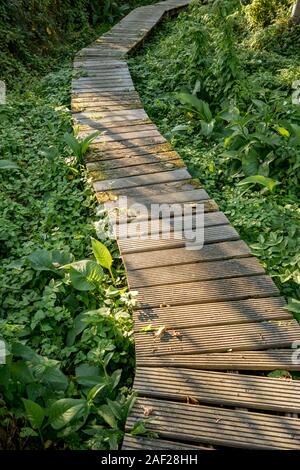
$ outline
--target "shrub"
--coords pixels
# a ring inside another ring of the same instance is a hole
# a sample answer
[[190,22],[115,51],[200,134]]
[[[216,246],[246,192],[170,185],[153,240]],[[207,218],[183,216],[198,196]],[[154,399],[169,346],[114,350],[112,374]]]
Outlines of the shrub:
[[288,10],[292,3],[292,0],[253,0],[250,5],[249,4],[246,8],[247,17],[252,27],[264,27],[270,25],[278,16],[282,16],[282,14]]

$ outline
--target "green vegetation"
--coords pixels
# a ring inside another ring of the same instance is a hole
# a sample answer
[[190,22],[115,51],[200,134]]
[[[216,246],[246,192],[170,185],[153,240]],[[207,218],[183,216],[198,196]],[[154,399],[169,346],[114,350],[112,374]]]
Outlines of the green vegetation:
[[243,5],[237,0],[224,2],[216,0],[203,5],[201,1],[194,1],[188,10],[181,13],[177,20],[168,20],[141,52],[131,59],[131,69],[146,109],[150,116],[183,157],[193,176],[198,178],[252,249],[287,298],[296,317],[300,318],[300,259],[298,243],[300,235],[299,212],[300,150],[300,103],[292,104],[292,96],[298,95],[293,88],[293,82],[300,79],[300,26],[291,26],[289,22],[292,2],[283,0],[275,11],[271,0],[255,0],[249,5]]
[[[1,78],[7,81],[7,105],[0,105],[0,251],[2,260],[0,271],[0,336],[5,342],[7,350],[6,365],[0,365],[0,448],[5,449],[94,449],[117,448],[121,441],[127,412],[132,403],[131,388],[134,364],[131,311],[133,300],[127,288],[122,263],[115,243],[105,237],[102,227],[106,223],[102,215],[96,216],[96,201],[82,163],[91,139],[79,141],[71,134],[70,87],[72,76],[72,60],[74,53],[110,27],[110,22],[118,19],[124,8],[119,8],[120,2],[100,2],[107,10],[99,10],[99,2],[83,0],[74,2],[46,1],[20,1],[1,4],[0,36],[3,47],[0,54]],[[131,7],[139,2],[129,2]],[[103,237],[103,244],[96,240]]]

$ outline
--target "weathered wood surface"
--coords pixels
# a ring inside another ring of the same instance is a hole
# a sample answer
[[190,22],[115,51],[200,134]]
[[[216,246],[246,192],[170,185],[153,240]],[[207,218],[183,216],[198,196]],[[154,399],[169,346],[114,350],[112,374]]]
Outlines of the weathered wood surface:
[[[190,0],[170,0],[135,9],[103,36],[77,54],[74,63],[76,74],[72,82],[72,108],[75,126],[79,126],[79,136],[83,137],[97,130],[101,133],[92,144],[86,163],[99,203],[103,204],[118,236],[118,244],[126,269],[129,286],[138,292],[134,315],[137,369],[134,387],[139,397],[127,421],[123,449],[185,450],[236,447],[255,449],[300,449],[300,383],[289,378],[279,379],[265,377],[267,371],[281,370],[300,371],[300,360],[292,343],[300,338],[300,327],[287,310],[277,288],[215,203],[197,181],[192,179],[182,160],[151,121],[144,110],[127,66],[126,55],[140,45],[165,14],[174,13],[189,4]],[[186,231],[180,224],[180,215],[150,211],[155,204],[177,204],[180,209],[188,206],[193,211],[183,215]],[[148,429],[160,436],[156,439],[129,435],[137,420],[146,420]],[[200,225],[204,230],[203,242],[198,240],[191,248],[191,238],[202,209],[204,214]],[[123,214],[118,204],[125,195],[128,206]],[[141,204],[149,211],[139,211],[137,204]],[[130,234],[124,235],[125,228]]]

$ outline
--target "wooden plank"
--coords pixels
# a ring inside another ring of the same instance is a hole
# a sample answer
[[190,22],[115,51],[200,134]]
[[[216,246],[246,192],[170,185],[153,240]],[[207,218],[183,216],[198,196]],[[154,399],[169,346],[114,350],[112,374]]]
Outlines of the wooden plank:
[[[144,206],[143,211],[139,212],[135,203],[130,204],[130,200],[126,200],[125,208],[122,204],[122,200],[120,198],[116,201],[111,201],[105,202],[103,204],[107,211],[108,216],[112,225],[119,224],[126,222],[134,222],[138,221],[143,222],[151,219],[151,207]],[[204,211],[204,218],[206,213],[213,212],[218,212],[218,207],[214,201],[210,200],[202,200],[200,204]],[[112,206],[108,205],[111,202],[115,205]],[[201,250],[198,246],[196,251]],[[184,211],[184,207],[182,207],[182,211]],[[160,262],[162,261],[160,256]],[[171,213],[171,217],[173,216]],[[152,219],[153,221],[156,219]]]
[[[132,131],[128,128],[122,132],[118,132],[117,128],[115,129],[108,130],[104,133],[100,133],[100,135],[94,139],[94,143],[102,143],[106,144],[112,142],[115,144],[119,142],[119,141],[123,142],[130,141],[134,139],[151,138],[160,138],[160,134],[158,130],[153,126],[148,126],[148,130],[140,130]],[[78,135],[81,137],[85,137],[95,131],[95,129],[90,128],[87,130],[83,130],[79,129]]]
[[129,434],[125,434],[122,446],[122,450],[160,450],[178,450],[182,451],[189,450],[210,450],[210,448],[203,446],[191,445],[183,443],[161,439],[152,439],[144,437],[138,436],[132,436]]
[[[109,151],[118,150],[124,150],[133,147],[136,149],[141,146],[154,145],[166,143],[166,139],[161,135],[139,138],[129,138],[127,134],[127,140],[102,142],[95,142],[91,145],[90,149],[96,148],[100,151],[104,151],[109,150]],[[136,106],[136,104],[133,105]]]
[[251,257],[247,258],[223,260],[181,265],[171,269],[169,266],[131,271],[127,272],[128,283],[131,289],[139,289],[140,287],[151,286],[171,285],[175,284],[198,281],[206,281],[216,279],[225,279],[241,277],[252,275],[263,274],[265,271],[255,258]]
[[[89,77],[77,78],[72,80],[72,87],[74,90],[77,88],[84,90],[86,89],[88,90],[91,88],[101,88],[112,87],[113,85],[118,87],[122,85],[123,86],[133,85],[132,80],[128,72],[128,77],[120,76],[111,76],[107,77],[103,76],[99,77]],[[79,93],[81,92],[76,92]]]
[[184,305],[196,303],[205,303],[232,300],[241,300],[249,298],[258,298],[278,295],[278,290],[271,278],[267,276],[251,276],[247,277],[185,283],[184,285],[179,284],[163,286],[145,287],[139,289],[138,297],[139,307],[146,308],[158,307],[161,305]]
[[251,323],[271,320],[292,319],[292,315],[284,308],[286,304],[283,298],[277,297],[270,298],[250,299],[237,301],[221,302],[202,304],[195,304],[186,306],[164,307],[138,310],[134,312],[134,320],[135,330],[139,331],[146,327],[159,328],[164,326],[168,328],[175,329],[199,327],[219,325]]
[[149,185],[155,183],[165,183],[175,181],[185,180],[190,179],[190,175],[187,170],[181,169],[177,170],[167,171],[164,172],[147,175],[131,176],[133,177],[106,180],[94,182],[95,191],[103,191],[113,189],[118,189],[136,187],[145,185]]
[[205,245],[200,250],[187,250],[184,248],[178,248],[167,250],[161,250],[148,252],[141,254],[140,253],[126,254],[123,257],[124,264],[126,265],[127,272],[135,270],[141,270],[149,268],[168,266],[172,269],[173,266],[199,262],[245,257],[251,254],[249,247],[241,240],[225,242],[215,244]]
[[148,130],[151,122],[148,118],[137,120],[129,119],[124,122],[124,118],[122,119],[114,119],[110,122],[109,118],[103,121],[96,119],[85,119],[78,118],[78,114],[74,114],[73,118],[78,127],[82,130],[92,130],[96,129],[102,132],[110,132],[115,130],[113,129],[119,129],[121,124],[125,132],[130,132],[138,130],[142,130],[141,127],[145,127],[144,131],[147,130],[146,126],[148,126]]
[[145,199],[152,200],[153,197],[162,196],[166,196],[165,203],[167,200],[169,192],[170,193],[194,190],[202,188],[198,181],[196,181],[191,178],[187,180],[183,180],[166,182],[157,182],[143,186],[132,187],[129,191],[126,187],[125,189],[119,188],[116,190],[109,191],[110,193],[118,196],[125,195],[130,198],[141,199]]
[[[189,211],[181,216],[179,213],[181,206],[177,204],[175,212],[172,212],[172,206],[166,208],[164,212],[159,213],[159,210],[149,221],[146,216],[146,214],[143,220],[124,222],[125,217],[120,214],[119,224],[117,228],[117,232],[118,240],[126,239],[135,240],[139,240],[143,237],[155,240],[156,239],[163,238],[167,239],[174,233],[184,229],[184,232],[203,229],[203,233],[206,227],[224,225],[228,223],[228,220],[224,214],[218,211],[214,212],[203,213],[203,207],[200,203],[194,214],[189,215]],[[162,214],[163,218],[158,217]],[[169,213],[171,217],[167,217]],[[197,247],[197,251],[199,251],[199,247]]]
[[140,398],[136,402],[126,424],[127,432],[131,429],[138,420],[145,419],[145,410],[150,409],[151,413],[146,427],[150,431],[158,433],[160,438],[177,439],[181,441],[193,442],[240,448],[257,449],[300,449],[300,428],[298,419],[281,416],[276,416],[260,413],[223,409],[214,407],[173,403],[168,401]]
[[231,370],[270,371],[277,370],[300,371],[300,361],[293,360],[293,354],[296,349],[267,349],[269,350],[217,353],[190,355],[158,356],[156,357],[148,356],[136,356],[137,366],[154,367],[177,367],[206,370]]
[[115,78],[121,78],[126,77],[131,78],[130,70],[126,67],[109,70],[110,69],[106,70],[100,67],[99,69],[93,69],[95,70],[88,69],[84,69],[82,70],[82,74],[78,73],[77,73],[76,78],[79,82],[86,83],[84,82],[89,81],[92,79],[97,81],[102,79]]
[[[183,164],[182,160],[178,158],[178,154],[175,152],[167,152],[164,154],[155,154],[137,155],[126,158],[127,157],[107,160],[99,162],[101,168],[105,170],[106,169],[114,170],[115,169],[124,168],[128,169],[130,167],[139,165],[144,167],[146,165],[156,163],[166,163],[174,161]],[[89,165],[94,162],[87,162],[87,168],[93,168]]]
[[[128,158],[132,156],[143,155],[161,154],[170,153],[176,153],[172,148],[169,143],[166,142],[158,144],[144,144],[134,147],[126,147],[122,149],[110,149],[102,150],[98,148],[98,145],[95,146],[91,145],[90,150],[87,155],[86,158],[87,161],[92,161],[101,159],[103,161],[114,159],[123,158]],[[129,110],[123,110],[125,112]]]
[[120,95],[120,94],[129,92],[133,92],[135,90],[134,86],[130,84],[126,85],[111,84],[111,86],[107,85],[107,86],[103,85],[95,86],[88,86],[74,87],[74,91],[79,94],[84,94],[86,95],[90,93],[94,96],[113,95],[116,93]]
[[89,91],[91,90],[83,91],[74,91],[75,95],[73,101],[79,104],[83,102],[93,103],[102,101],[108,103],[115,101],[120,103],[123,101],[130,102],[139,101],[139,97],[136,91],[126,90],[111,90],[105,89],[107,90]]
[[183,354],[199,354],[211,352],[224,352],[251,350],[255,350],[290,347],[293,342],[300,339],[300,328],[296,320],[276,320],[266,322],[229,325],[224,325],[195,328],[183,329],[177,332],[172,329],[168,330],[158,338],[155,336],[155,332],[150,332],[136,333],[135,337],[136,351],[137,356],[163,356]]
[[134,387],[135,391],[141,396],[176,401],[188,402],[190,397],[202,404],[211,404],[238,407],[244,407],[248,409],[254,409],[296,413],[300,413],[300,382],[293,380],[285,380],[273,378],[249,376],[231,373],[223,373],[176,368],[144,368],[138,367],[136,373]]
[[[161,239],[157,240],[153,239],[141,239],[139,240],[135,238],[131,239],[121,239],[117,241],[122,255],[132,253],[148,252],[189,246],[193,245],[192,241],[186,239],[187,232],[177,231],[179,232],[171,232],[168,239]],[[204,244],[216,243],[226,241],[233,241],[239,239],[239,235],[233,227],[229,225],[220,225],[218,226],[206,227],[204,231]],[[197,248],[197,243],[194,243],[193,250]]]
[[86,103],[88,104],[79,104],[73,103],[72,106],[72,114],[79,112],[82,112],[86,110],[89,111],[103,111],[116,110],[114,111],[123,110],[121,111],[126,110],[135,109],[139,107],[142,109],[142,107],[141,103],[136,101],[137,102],[129,102],[121,104],[115,103],[110,105],[108,104],[101,104],[100,106],[96,104],[92,103],[93,104]]
[[[205,201],[211,201],[212,206],[213,206],[212,210],[217,210],[218,207],[215,202],[209,199],[207,192],[203,189],[192,189],[184,191],[170,192],[163,194],[156,195],[152,195],[145,199],[138,196],[133,195],[127,197],[127,202],[129,207],[136,203],[142,204],[151,210],[151,204],[184,204],[184,203],[193,205],[198,203],[198,202],[202,203]],[[115,201],[108,201],[105,205],[108,210],[112,210],[116,207],[118,207],[118,196]],[[169,187],[170,183],[165,186]],[[147,189],[150,187],[146,187]]]
[[[91,127],[95,125],[99,126],[101,130],[105,130],[109,128],[119,127],[122,123],[126,122],[125,127],[129,127],[148,124],[151,122],[147,116],[142,114],[138,118],[136,112],[136,115],[130,115],[131,110],[125,110],[127,114],[119,115],[117,110],[114,115],[105,117],[101,114],[96,112],[86,112],[86,114],[83,112],[74,114],[73,118],[76,123],[77,124]],[[120,110],[119,112],[125,112]]]
[[145,109],[131,109],[133,110],[115,111],[91,112],[77,113],[75,117],[78,119],[96,119],[100,122],[107,122],[119,121],[127,120],[125,121],[132,120],[137,120],[141,119],[148,118],[148,116],[144,110]]
[[[103,166],[101,170],[101,165],[87,164],[87,169],[89,170],[89,174],[95,181],[111,179],[115,179],[136,176],[149,175],[155,173],[159,173],[165,171],[176,170],[181,167],[185,167],[181,159],[180,160],[176,160],[164,162],[151,163],[144,165],[134,165],[127,167],[122,167],[110,169]],[[95,169],[96,165],[99,169]]]
[[156,127],[150,123],[134,125],[120,126],[120,122],[116,127],[107,127],[104,125],[98,124],[95,120],[89,125],[79,124],[79,134],[87,134],[98,130],[102,131],[99,138],[95,139],[95,142],[99,141],[116,140],[123,140],[127,138],[127,135],[136,137],[136,135],[157,135],[158,131]]

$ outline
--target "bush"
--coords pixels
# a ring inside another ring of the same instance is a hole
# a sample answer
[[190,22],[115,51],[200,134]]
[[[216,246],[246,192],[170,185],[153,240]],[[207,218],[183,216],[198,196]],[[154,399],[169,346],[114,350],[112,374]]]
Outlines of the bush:
[[264,27],[270,25],[278,16],[282,16],[282,14],[286,13],[288,9],[292,4],[292,0],[253,0],[250,5],[246,7],[247,16],[251,26],[256,27]]

